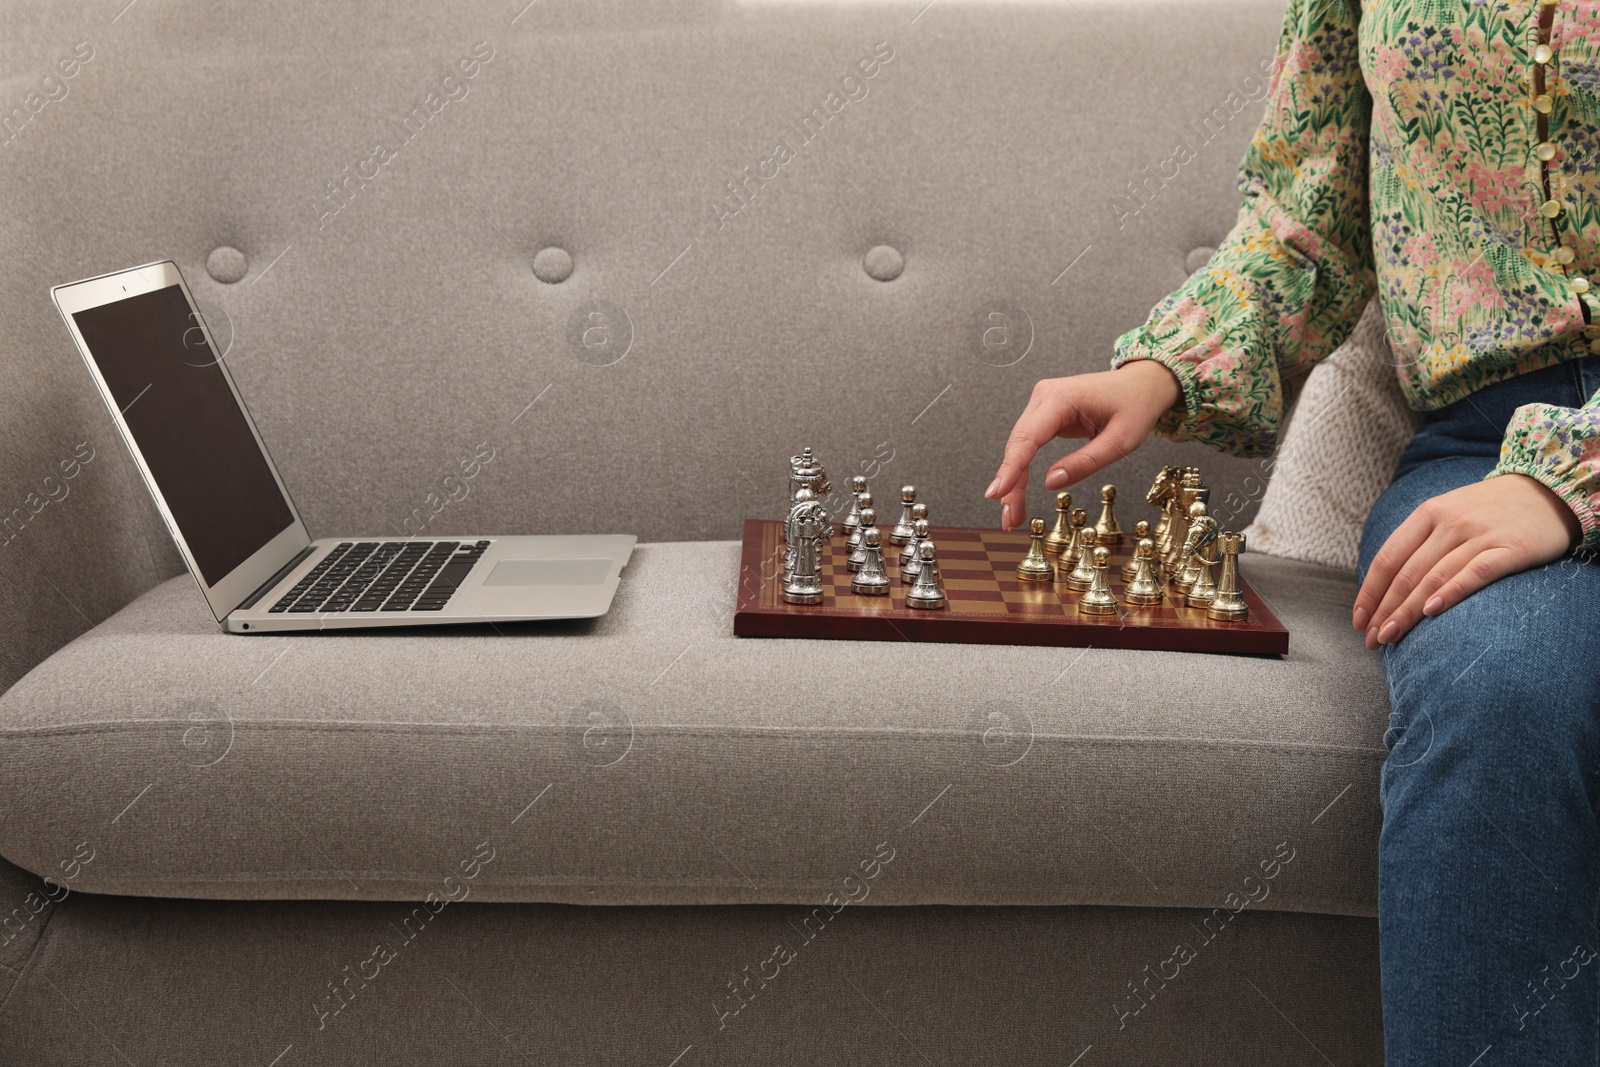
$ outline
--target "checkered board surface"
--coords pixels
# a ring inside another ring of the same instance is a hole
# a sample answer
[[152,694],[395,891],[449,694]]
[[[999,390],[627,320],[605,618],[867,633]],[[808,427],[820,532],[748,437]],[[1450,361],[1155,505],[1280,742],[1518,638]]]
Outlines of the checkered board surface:
[[[1248,620],[1230,622],[1207,619],[1204,609],[1174,603],[1170,586],[1166,603],[1149,607],[1120,606],[1117,615],[1091,616],[1077,612],[1078,592],[1061,583],[1028,583],[1017,579],[1014,569],[1029,547],[1026,532],[940,527],[933,531],[948,607],[934,610],[907,609],[898,564],[899,547],[884,541],[886,568],[893,582],[890,596],[869,597],[852,594],[842,532],[825,548],[823,570],[824,602],[818,605],[792,605],[782,601],[783,523],[752,519],[745,522],[735,632],[739,636],[795,637],[1067,646],[1282,655],[1288,648],[1288,630],[1248,583],[1249,553],[1241,557],[1242,593],[1251,610]],[[1113,593],[1120,597],[1124,584],[1120,572],[1131,545],[1114,546],[1108,575]]]

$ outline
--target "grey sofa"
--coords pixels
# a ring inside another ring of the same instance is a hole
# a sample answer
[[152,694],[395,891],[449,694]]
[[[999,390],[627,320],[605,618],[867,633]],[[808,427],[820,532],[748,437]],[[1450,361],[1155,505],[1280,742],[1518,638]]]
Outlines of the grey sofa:
[[[1348,629],[1349,572],[1256,553],[1245,566],[1294,634],[1283,660],[1066,649],[736,639],[731,626],[739,522],[778,510],[789,454],[811,443],[835,473],[919,484],[939,524],[995,522],[980,494],[1033,380],[1105,365],[1111,341],[1206,257],[1234,218],[1234,166],[1259,114],[1282,5],[1248,0],[1137,4],[537,0],[532,4],[96,3],[60,10],[9,5],[0,16],[5,119],[0,226],[0,513],[0,1064],[623,1063],[679,1067],[713,1064],[1374,1064],[1381,1061],[1374,862],[1386,702],[1377,664]],[[628,531],[643,538],[610,616],[595,622],[416,634],[227,637],[211,621],[47,296],[49,285],[168,256],[179,262],[313,534]],[[1198,462],[1242,526],[1259,502],[1264,466],[1155,441],[1108,473],[1136,497],[1160,463]]]

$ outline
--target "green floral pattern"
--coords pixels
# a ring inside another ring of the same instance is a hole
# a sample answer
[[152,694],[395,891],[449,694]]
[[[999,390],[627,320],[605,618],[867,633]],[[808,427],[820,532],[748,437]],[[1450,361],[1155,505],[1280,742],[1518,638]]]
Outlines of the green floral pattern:
[[[1585,291],[1591,272],[1600,273],[1600,0],[1558,0],[1551,14],[1548,134],[1555,156],[1541,164],[1532,78],[1540,15],[1539,0],[1365,0],[1290,0],[1264,117],[1240,169],[1243,202],[1236,224],[1209,263],[1117,343],[1113,365],[1153,358],[1175,371],[1185,399],[1157,428],[1168,437],[1197,440],[1238,455],[1265,455],[1274,449],[1282,418],[1313,365],[1344,341],[1371,296],[1379,297],[1404,393],[1415,409],[1437,410],[1495,381],[1590,354],[1584,327],[1600,316],[1600,277]],[[1580,410],[1531,404],[1516,412],[1494,473],[1526,473],[1554,489],[1579,515],[1588,548],[1600,550],[1600,403],[1600,396]],[[1551,196],[1564,208],[1554,220],[1543,213],[1546,175]]]

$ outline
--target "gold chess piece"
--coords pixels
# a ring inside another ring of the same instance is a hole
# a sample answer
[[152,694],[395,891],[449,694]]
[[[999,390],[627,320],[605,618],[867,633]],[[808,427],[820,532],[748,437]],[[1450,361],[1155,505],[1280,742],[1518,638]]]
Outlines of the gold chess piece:
[[1078,604],[1078,611],[1083,614],[1100,615],[1109,615],[1118,613],[1118,603],[1110,588],[1107,576],[1110,556],[1109,548],[1095,547],[1092,551],[1092,577],[1090,585],[1080,598]]
[[1044,547],[1047,552],[1056,555],[1061,555],[1073,545],[1074,536],[1070,521],[1072,494],[1066,490],[1056,493],[1056,520],[1053,528],[1045,539]]
[[[1135,546],[1140,541],[1151,537],[1149,521],[1140,520],[1135,523],[1134,530],[1134,536]],[[1137,552],[1135,552],[1121,570],[1121,576],[1125,582],[1134,580],[1137,569]]]
[[1187,605],[1193,607],[1204,607],[1209,605],[1217,590],[1212,568],[1219,560],[1205,556],[1206,551],[1214,546],[1218,538],[1218,521],[1208,515],[1204,500],[1196,500],[1189,512],[1189,532],[1185,542],[1185,553],[1194,560],[1189,583],[1185,591],[1184,600]]
[[1116,486],[1109,483],[1101,487],[1102,512],[1095,524],[1098,544],[1106,546],[1120,545],[1124,539],[1124,534],[1116,516],[1115,503],[1117,493]]
[[[1065,578],[1065,582],[1069,588],[1080,591],[1089,589],[1094,579],[1093,552],[1096,546],[1097,535],[1092,528],[1085,527],[1080,530],[1078,537],[1078,554],[1073,568]],[[1083,514],[1080,510],[1075,512],[1075,516]]]
[[1170,516],[1169,527],[1169,552],[1162,558],[1168,575],[1178,575],[1186,561],[1184,548],[1189,530],[1189,513],[1199,493],[1203,490],[1208,493],[1200,479],[1198,468],[1184,467],[1176,490],[1169,501]]
[[[1122,599],[1125,604],[1132,606],[1145,606],[1158,605],[1164,601],[1164,593],[1154,555],[1154,541],[1146,536],[1141,536],[1137,542],[1132,562],[1136,569],[1124,590]],[[1141,521],[1135,528],[1144,527],[1148,533],[1148,524]]]
[[1053,582],[1057,570],[1045,553],[1045,538],[1046,524],[1044,519],[1036,517],[1030,521],[1031,543],[1026,554],[1016,567],[1017,579],[1027,582]]
[[1217,581],[1215,594],[1207,607],[1208,618],[1220,621],[1239,621],[1248,618],[1249,609],[1241,594],[1239,582],[1238,557],[1245,547],[1245,536],[1240,533],[1228,532],[1220,535],[1216,542],[1222,564],[1220,576]]
[[[1201,487],[1193,491],[1193,501],[1186,509],[1187,530],[1184,543],[1179,547],[1178,556],[1180,561],[1171,581],[1180,590],[1186,592],[1194,585],[1201,565],[1193,550],[1207,548],[1214,540],[1219,527],[1216,521],[1208,518],[1209,498],[1210,489]],[[1197,527],[1196,522],[1206,519]]]
[[1170,529],[1170,518],[1167,505],[1169,497],[1176,487],[1176,468],[1169,465],[1161,468],[1146,495],[1146,503],[1158,510],[1158,521],[1151,536],[1155,541],[1158,560],[1164,556]]

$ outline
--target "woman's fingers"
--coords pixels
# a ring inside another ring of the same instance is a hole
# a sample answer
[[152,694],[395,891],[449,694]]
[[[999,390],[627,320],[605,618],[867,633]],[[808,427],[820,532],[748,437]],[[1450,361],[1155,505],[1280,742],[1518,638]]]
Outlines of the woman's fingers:
[[1125,421],[1113,417],[1106,427],[1080,447],[1064,456],[1050,467],[1045,478],[1045,488],[1053,490],[1077,483],[1119,459],[1123,459],[1141,443],[1142,437],[1131,431]]
[[1435,525],[1428,536],[1396,570],[1377,607],[1372,610],[1372,616],[1367,628],[1375,641],[1368,641],[1373,646],[1393,640],[1394,636],[1389,633],[1389,623],[1394,614],[1414,593],[1432,578],[1435,567],[1464,542],[1465,538],[1451,533],[1446,527]]
[[1481,547],[1449,578],[1440,585],[1435,593],[1424,601],[1421,611],[1428,616],[1434,616],[1458,604],[1472,594],[1503,577],[1526,569],[1530,564],[1511,548],[1500,543],[1486,547]]
[[[1397,641],[1411,630],[1425,614],[1424,609],[1437,595],[1437,591],[1466,567],[1484,548],[1480,541],[1471,540],[1464,542],[1455,541],[1450,549],[1432,560],[1420,578],[1412,584],[1408,594],[1391,606],[1386,602],[1375,617],[1367,635],[1367,644],[1370,649]],[[1424,551],[1445,542],[1436,535],[1424,545]]]
[[1353,606],[1352,627],[1358,630],[1370,630],[1376,610],[1384,598],[1395,576],[1419,546],[1425,542],[1433,530],[1432,512],[1424,505],[1415,511],[1395,529],[1375,556]]
[[1007,440],[1003,459],[996,477],[986,491],[984,496],[1002,501],[1001,527],[1010,530],[1023,520],[1029,467],[1041,447],[1062,433],[1078,428],[1078,411],[1060,382],[1041,382],[1028,406],[1019,418]]

